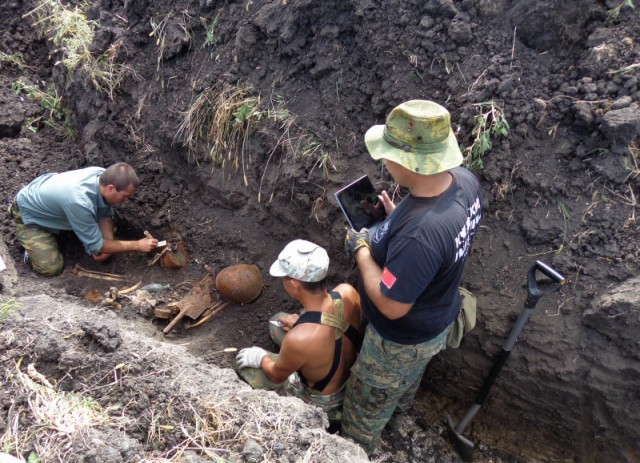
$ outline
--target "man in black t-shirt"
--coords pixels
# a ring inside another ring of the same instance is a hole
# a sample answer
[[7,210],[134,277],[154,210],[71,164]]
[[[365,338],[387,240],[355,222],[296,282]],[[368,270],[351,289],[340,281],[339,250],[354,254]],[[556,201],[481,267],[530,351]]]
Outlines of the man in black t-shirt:
[[461,307],[459,288],[465,263],[481,218],[482,205],[479,183],[472,173],[461,166],[462,155],[450,124],[449,111],[432,101],[412,100],[393,108],[384,125],[375,126],[366,131],[365,140],[370,155],[376,160],[381,159],[396,183],[408,189],[410,193],[396,207],[385,191],[379,196],[379,207],[384,207],[387,217],[369,239],[368,231],[349,230],[344,247],[355,257],[360,273],[358,288],[364,315],[369,322],[363,345],[347,385],[342,424],[342,434],[357,442],[370,454],[375,450],[382,430],[393,415],[405,413],[410,407],[426,367],[431,358],[445,347],[448,332]]

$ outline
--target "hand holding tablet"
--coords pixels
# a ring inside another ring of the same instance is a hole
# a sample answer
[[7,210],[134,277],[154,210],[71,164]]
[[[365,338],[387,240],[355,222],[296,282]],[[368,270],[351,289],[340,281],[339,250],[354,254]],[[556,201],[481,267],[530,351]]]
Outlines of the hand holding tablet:
[[350,227],[358,231],[364,228],[370,228],[382,220],[386,214],[383,205],[379,202],[377,194],[369,177],[365,175],[352,182],[335,193],[336,199]]

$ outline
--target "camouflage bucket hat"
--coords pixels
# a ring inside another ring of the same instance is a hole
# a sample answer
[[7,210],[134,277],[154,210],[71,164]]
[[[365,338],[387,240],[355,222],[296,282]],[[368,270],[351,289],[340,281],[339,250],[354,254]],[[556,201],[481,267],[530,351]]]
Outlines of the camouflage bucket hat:
[[434,102],[425,100],[412,100],[401,104],[393,109],[386,119],[386,124],[373,126],[365,133],[365,143],[370,154],[374,160],[385,159],[393,161],[414,172],[424,175],[431,175],[449,170],[462,164],[462,154],[451,126],[449,113],[446,108]]
[[288,277],[306,282],[317,282],[323,280],[327,275],[329,264],[329,257],[325,250],[321,247],[309,241],[299,239],[291,242],[282,250],[277,259],[270,268],[270,274],[275,277]]

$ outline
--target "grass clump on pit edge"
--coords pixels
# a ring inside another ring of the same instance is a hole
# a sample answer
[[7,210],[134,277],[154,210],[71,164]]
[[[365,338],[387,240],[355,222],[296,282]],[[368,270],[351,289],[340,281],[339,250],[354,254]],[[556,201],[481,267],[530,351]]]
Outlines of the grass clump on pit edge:
[[134,72],[130,67],[117,62],[118,55],[123,46],[123,42],[119,40],[111,44],[105,52],[98,56],[94,56],[89,49],[94,37],[97,23],[87,19],[86,12],[90,5],[85,0],[76,6],[66,6],[57,0],[40,0],[37,6],[22,17],[32,18],[34,26],[38,28],[43,36],[48,38],[56,48],[51,53],[61,53],[62,58],[54,64],[62,64],[70,71],[78,70],[86,75],[98,91],[109,96],[113,100],[116,92],[128,74]]
[[[135,374],[127,369],[125,364],[118,365],[97,384],[85,387],[84,393],[63,391],[36,368],[35,363],[24,365],[21,358],[14,367],[5,369],[6,384],[12,395],[22,399],[12,402],[5,415],[9,425],[0,436],[0,451],[23,458],[32,463],[55,461],[71,461],[89,451],[95,444],[116,432],[136,435],[142,447],[136,457],[136,463],[182,463],[189,454],[195,454],[216,462],[228,461],[230,455],[239,453],[250,438],[263,449],[262,461],[275,461],[284,444],[295,447],[300,438],[300,421],[296,412],[271,399],[257,401],[259,394],[206,395],[195,400],[186,397],[191,395],[190,387],[173,389],[174,395],[168,400],[155,402],[141,414],[134,406],[131,412],[116,401],[113,405],[101,405],[87,393],[93,390],[108,387],[130,392],[147,383],[148,376],[161,372]],[[324,445],[326,435],[320,433],[306,437],[310,445],[296,461],[312,462]]]
[[0,326],[4,323],[11,313],[19,309],[20,304],[13,299],[9,299],[5,301],[0,299]]
[[329,153],[314,135],[301,129],[295,122],[295,116],[286,109],[284,99],[273,94],[265,105],[260,95],[256,95],[253,86],[243,81],[235,85],[224,83],[205,88],[195,99],[189,108],[183,112],[174,140],[179,140],[197,162],[202,156],[201,152],[206,151],[205,158],[212,162],[213,168],[219,167],[223,169],[230,165],[237,170],[242,168],[244,184],[248,186],[247,169],[252,162],[252,158],[245,148],[249,139],[261,122],[270,121],[278,124],[281,135],[272,148],[265,163],[257,200],[263,199],[261,191],[266,170],[276,152],[282,152],[290,159],[315,159],[310,175],[316,167],[321,168],[325,179],[331,168],[335,170]]
[[106,423],[108,419],[106,412],[94,401],[78,394],[59,392],[51,384],[46,377],[37,371],[34,364],[29,364],[24,373],[20,358],[13,373],[8,372],[8,381],[12,383],[16,392],[26,399],[21,405],[14,403],[8,412],[8,417],[12,419],[12,423],[0,437],[0,451],[20,456],[28,455],[28,462],[53,461],[66,461],[68,453],[74,451],[71,447],[73,438],[85,434],[88,429]]
[[492,148],[493,144],[492,139],[508,136],[510,127],[505,117],[503,109],[493,101],[477,103],[472,105],[477,108],[478,113],[474,118],[474,127],[472,131],[473,140],[470,146],[463,149],[464,159],[464,166],[472,170],[479,170],[485,168],[481,157]]

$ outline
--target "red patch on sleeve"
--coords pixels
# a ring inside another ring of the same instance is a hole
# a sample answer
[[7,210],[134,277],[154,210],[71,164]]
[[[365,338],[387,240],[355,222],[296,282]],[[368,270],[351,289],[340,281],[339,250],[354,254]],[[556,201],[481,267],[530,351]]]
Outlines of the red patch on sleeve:
[[396,281],[396,277],[385,267],[383,270],[381,278],[382,283],[389,289],[391,289],[393,285]]

